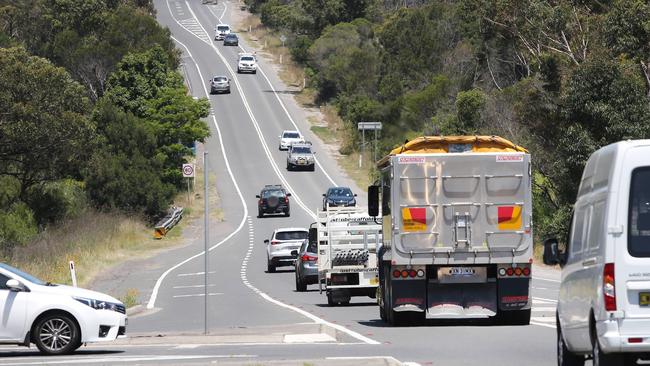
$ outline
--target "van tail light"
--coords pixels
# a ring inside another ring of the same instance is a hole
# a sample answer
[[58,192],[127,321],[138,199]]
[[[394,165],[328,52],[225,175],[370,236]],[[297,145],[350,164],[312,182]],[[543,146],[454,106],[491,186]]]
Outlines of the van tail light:
[[271,242],[271,246],[272,245],[280,244],[281,242],[276,240],[272,240]]
[[307,254],[305,254],[301,256],[301,260],[304,261],[317,261],[318,258],[316,256],[312,256]]
[[603,274],[603,292],[605,307],[606,311],[616,311],[617,309],[616,303],[615,284],[615,270],[614,263],[606,263],[604,267]]

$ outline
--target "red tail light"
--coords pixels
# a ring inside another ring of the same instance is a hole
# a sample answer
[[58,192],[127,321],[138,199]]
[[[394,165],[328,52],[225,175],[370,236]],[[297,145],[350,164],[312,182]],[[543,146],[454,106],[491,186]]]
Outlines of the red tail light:
[[512,276],[514,273],[514,271],[512,267],[511,267],[507,269],[506,272],[507,276]]
[[603,293],[605,305],[605,309],[608,311],[616,311],[617,309],[616,305],[615,282],[615,271],[614,263],[606,263],[604,267],[603,274]]
[[301,260],[304,261],[317,261],[318,258],[316,256],[312,256],[305,254],[301,256]]
[[276,240],[272,240],[271,242],[271,246],[272,245],[280,244],[281,242]]
[[401,271],[397,269],[393,271],[393,277],[398,278],[401,276]]
[[409,272],[409,277],[414,278],[417,276],[417,271],[416,271],[412,269]]
[[522,274],[523,272],[523,275],[527,277],[530,276],[531,272],[530,268],[529,267],[525,267],[527,268],[524,268]]
[[409,271],[405,270],[403,270],[401,271],[401,275],[403,278],[407,278],[409,275]]

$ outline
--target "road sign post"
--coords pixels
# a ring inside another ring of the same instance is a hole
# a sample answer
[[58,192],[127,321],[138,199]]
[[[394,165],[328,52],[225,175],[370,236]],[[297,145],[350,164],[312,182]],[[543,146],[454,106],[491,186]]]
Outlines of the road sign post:
[[365,131],[368,130],[374,131],[374,139],[373,158],[376,162],[377,138],[377,131],[382,130],[382,122],[358,122],[358,130],[362,132],[362,151],[359,160],[359,168],[363,167],[362,166],[362,157],[365,152]]
[[183,164],[182,169],[183,177],[188,179],[187,180],[188,204],[191,204],[190,182],[195,176],[195,172],[194,165],[192,164]]
[[208,158],[208,152],[204,150],[203,157],[204,181],[204,334],[208,335],[208,274],[209,270],[208,251],[208,240],[209,209],[208,186],[208,166],[207,162]]
[[75,268],[74,261],[69,261],[69,267],[71,275],[72,283],[73,287],[77,287],[77,283],[76,272]]

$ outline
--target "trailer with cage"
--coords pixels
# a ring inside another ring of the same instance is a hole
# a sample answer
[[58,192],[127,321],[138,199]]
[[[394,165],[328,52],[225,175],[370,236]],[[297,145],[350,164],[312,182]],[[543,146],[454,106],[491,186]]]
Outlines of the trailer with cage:
[[529,324],[531,311],[530,291],[533,249],[531,182],[531,159],[525,149],[502,138],[493,136],[419,137],[395,149],[376,164],[381,176],[376,183],[368,188],[368,210],[370,215],[383,217],[383,241],[378,255],[379,277],[378,301],[381,318],[391,324],[422,322],[426,319],[492,319],[504,324]]
[[332,306],[348,304],[353,296],[368,296],[375,299],[378,282],[377,249],[381,242],[381,224],[378,218],[370,217],[364,209],[357,207],[330,207],[324,211],[320,209],[317,213],[317,220],[310,228],[310,240],[318,242],[318,275],[319,291],[327,295],[328,305]]

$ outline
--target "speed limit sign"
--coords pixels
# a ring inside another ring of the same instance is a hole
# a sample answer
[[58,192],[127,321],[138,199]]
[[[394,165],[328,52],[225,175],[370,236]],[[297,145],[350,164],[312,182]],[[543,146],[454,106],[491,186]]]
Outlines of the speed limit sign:
[[183,176],[183,177],[192,178],[194,177],[194,165],[192,164],[183,164],[182,168]]

